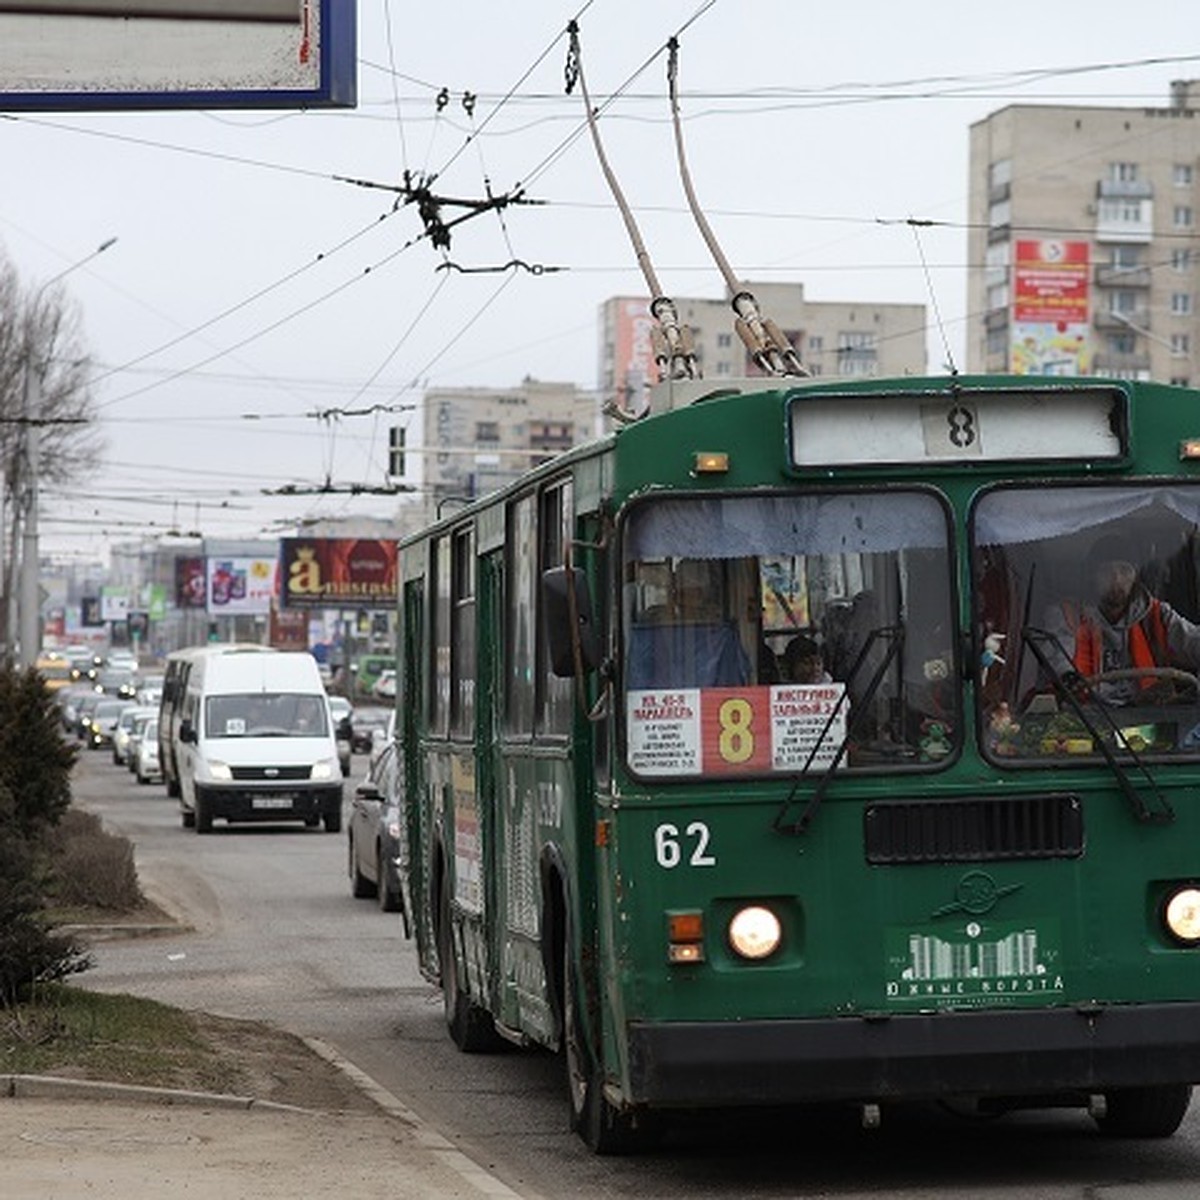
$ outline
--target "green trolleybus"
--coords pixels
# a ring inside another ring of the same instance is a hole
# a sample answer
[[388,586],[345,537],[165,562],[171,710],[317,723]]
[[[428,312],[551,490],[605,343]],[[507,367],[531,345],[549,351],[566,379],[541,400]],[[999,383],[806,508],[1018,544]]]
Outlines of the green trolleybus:
[[[562,1051],[572,1125],[598,1153],[628,1148],[671,1113],[706,1107],[846,1101],[874,1121],[886,1104],[940,1098],[991,1112],[1019,1106],[1085,1105],[1106,1134],[1159,1138],[1177,1129],[1200,1074],[1200,684],[1200,393],[1155,384],[1094,379],[959,377],[893,380],[752,380],[720,388],[694,381],[661,384],[648,416],[558,458],[401,543],[398,736],[405,802],[402,884],[423,973],[441,987],[450,1034],[463,1051],[485,1050],[499,1037]],[[1096,548],[1121,561],[1155,615],[1146,633],[1106,642],[1087,634]]]

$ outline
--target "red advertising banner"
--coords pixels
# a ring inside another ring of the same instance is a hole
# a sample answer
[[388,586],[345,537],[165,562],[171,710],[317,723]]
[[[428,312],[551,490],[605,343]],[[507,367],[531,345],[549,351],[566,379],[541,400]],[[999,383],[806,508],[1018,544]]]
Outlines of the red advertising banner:
[[1088,242],[1047,240],[1018,240],[1015,245],[1014,282],[1014,323],[1080,324],[1088,322],[1090,246]]
[[396,543],[390,540],[363,539],[294,538],[281,540],[281,605],[285,608],[319,608],[392,609],[397,602],[398,584]]

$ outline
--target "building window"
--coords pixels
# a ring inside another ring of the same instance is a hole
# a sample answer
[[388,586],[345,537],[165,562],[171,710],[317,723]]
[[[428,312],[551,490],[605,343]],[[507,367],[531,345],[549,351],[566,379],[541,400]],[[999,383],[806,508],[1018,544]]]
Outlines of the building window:
[[988,168],[989,174],[989,187],[998,187],[1011,183],[1012,177],[1012,159],[1002,159],[990,163]]
[[480,421],[476,423],[475,437],[476,443],[498,443],[500,439],[500,428],[498,422],[490,421]]
[[1109,178],[1111,182],[1122,183],[1136,182],[1138,176],[1138,167],[1136,163],[1128,162],[1115,162],[1109,164]]
[[1109,311],[1124,314],[1128,314],[1136,311],[1138,292],[1128,289],[1114,289],[1109,295]]
[[1191,206],[1187,205],[1175,205],[1173,212],[1173,223],[1176,228],[1191,228],[1194,220],[1193,210]]
[[732,335],[728,332],[722,332],[717,334],[716,343],[717,347],[721,349],[728,349],[732,344]]
[[1005,228],[1011,224],[1011,201],[1007,199],[990,205],[989,210],[989,227],[993,229]]
[[1170,338],[1170,347],[1172,355],[1185,356],[1190,353],[1190,335],[1187,333],[1173,333]]
[[1009,300],[1009,289],[1005,282],[988,288],[987,295],[987,306],[988,310],[994,310],[1007,308]]
[[807,349],[810,354],[815,355],[823,352],[823,335],[811,335],[807,341]]
[[1169,381],[1170,385],[1185,388],[1190,387],[1190,376],[1172,376]]
[[1131,333],[1127,332],[1108,335],[1107,342],[1110,353],[1117,355],[1129,355],[1135,352],[1135,336]]
[[1173,249],[1171,255],[1171,266],[1174,271],[1179,272],[1187,272],[1192,267],[1192,251],[1187,249]]
[[1140,248],[1134,245],[1119,244],[1112,246],[1111,255],[1111,263],[1114,268],[1127,269],[1137,268],[1140,264],[1141,254]]
[[1177,292],[1171,294],[1171,312],[1175,315],[1189,315],[1192,311],[1192,297],[1190,293],[1182,292]]
[[1194,172],[1191,164],[1181,163],[1176,163],[1173,168],[1173,181],[1176,186],[1191,186],[1194,179]]
[[725,360],[721,360],[716,363],[716,373],[718,376],[731,374],[731,364]]

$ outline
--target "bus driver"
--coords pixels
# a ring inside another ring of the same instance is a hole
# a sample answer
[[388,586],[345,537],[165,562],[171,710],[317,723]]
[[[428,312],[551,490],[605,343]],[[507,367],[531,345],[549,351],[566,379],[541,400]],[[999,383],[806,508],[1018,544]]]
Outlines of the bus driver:
[[1093,600],[1089,603],[1063,602],[1051,625],[1059,645],[1071,654],[1070,668],[1087,678],[1115,671],[1133,671],[1130,679],[1102,683],[1098,694],[1109,703],[1127,704],[1138,694],[1150,691],[1158,681],[1151,669],[1161,667],[1181,667],[1194,672],[1200,668],[1200,629],[1149,592],[1118,540],[1110,536],[1100,539],[1087,554],[1083,578],[1092,584]]

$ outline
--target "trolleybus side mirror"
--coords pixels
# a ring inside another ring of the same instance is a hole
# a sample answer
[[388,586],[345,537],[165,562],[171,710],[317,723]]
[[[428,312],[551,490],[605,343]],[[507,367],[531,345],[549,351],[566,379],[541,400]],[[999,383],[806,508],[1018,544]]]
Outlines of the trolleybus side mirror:
[[573,567],[559,566],[545,571],[542,576],[542,607],[552,671],[558,677],[570,677],[576,674],[576,654],[584,672],[594,670],[600,663],[600,653],[585,576]]

